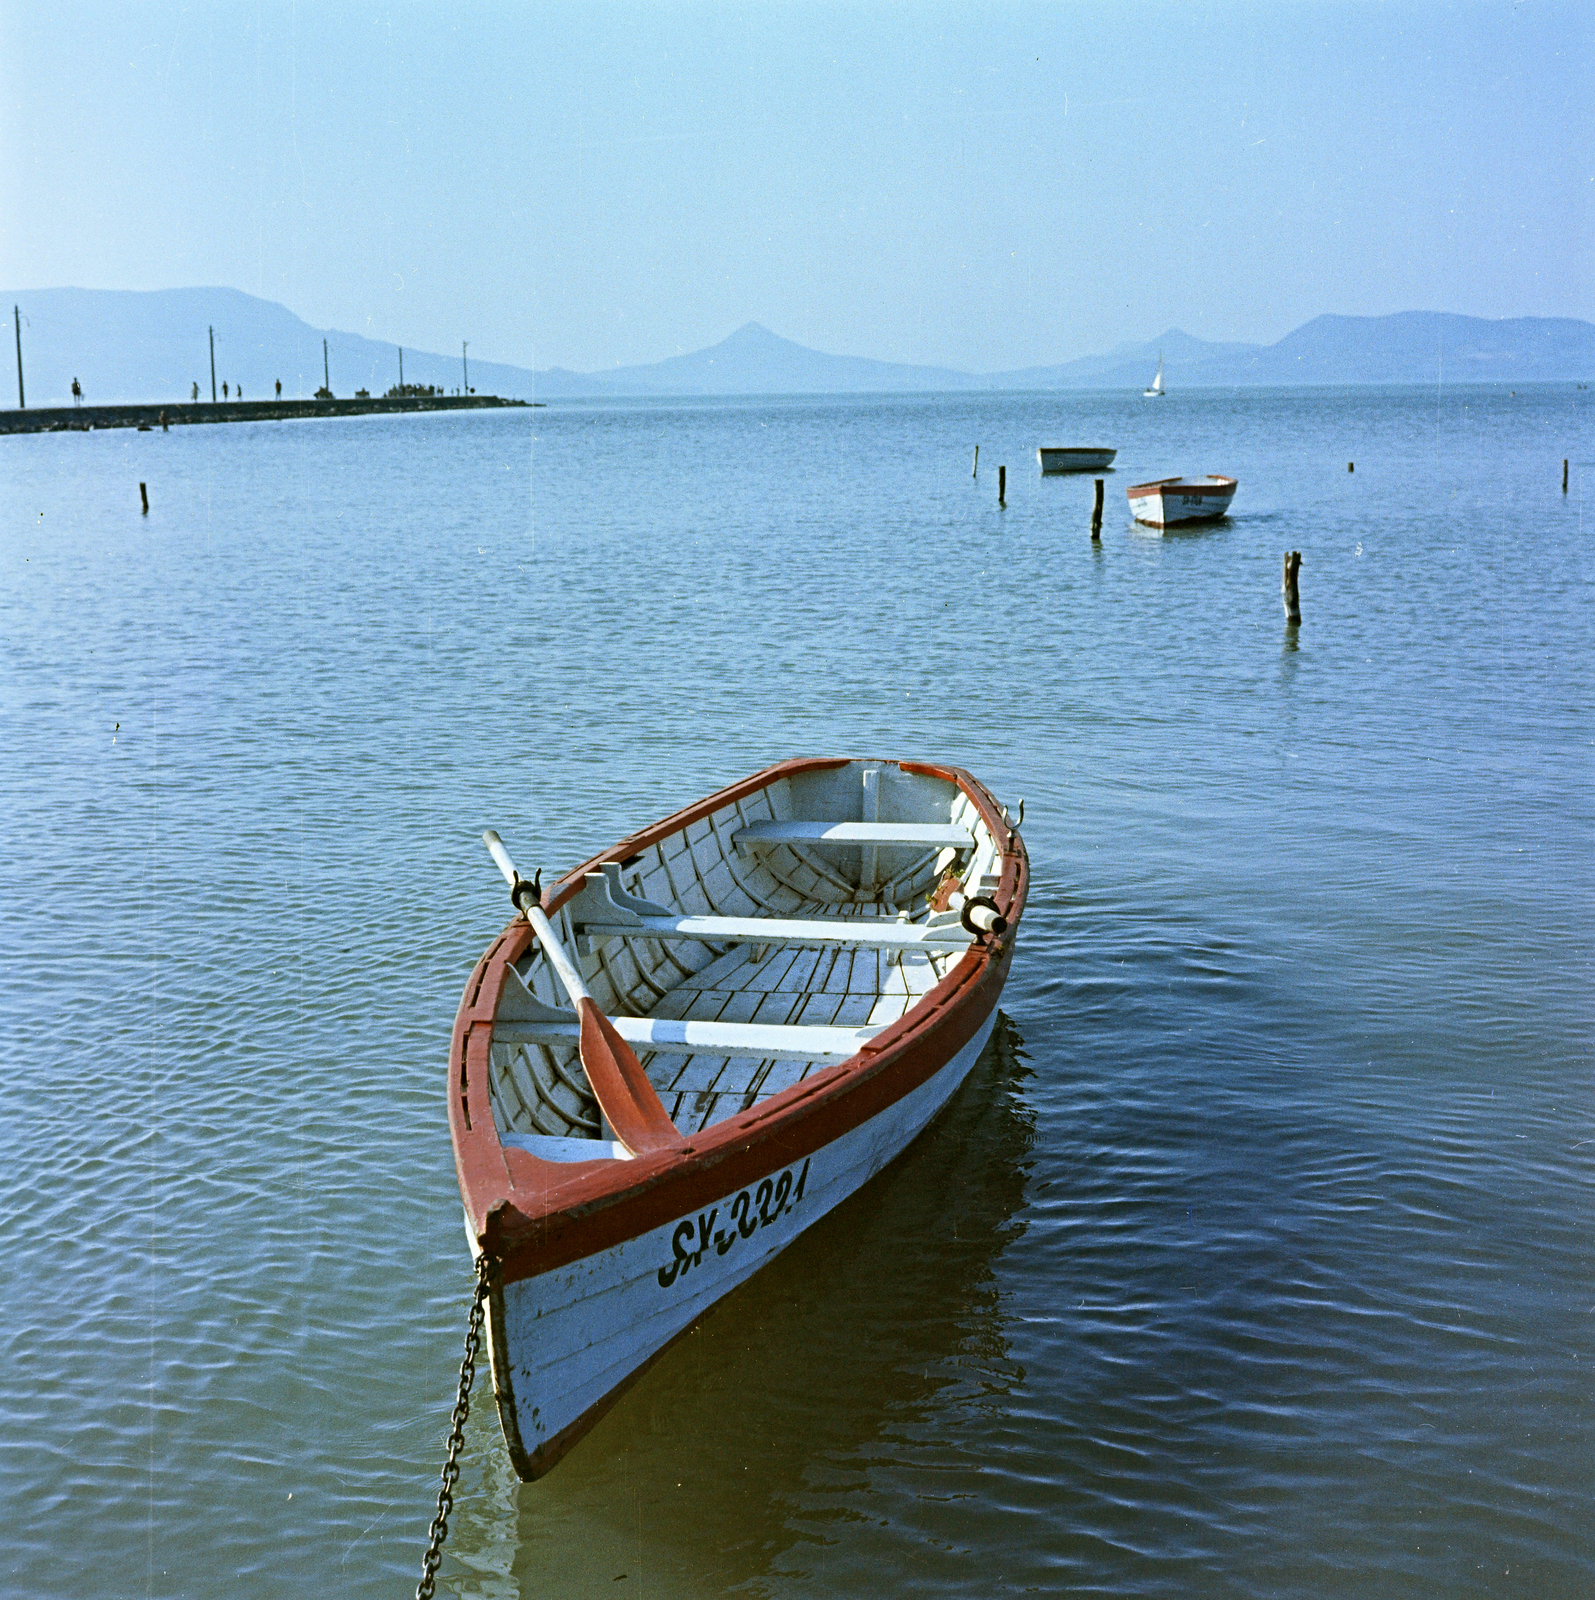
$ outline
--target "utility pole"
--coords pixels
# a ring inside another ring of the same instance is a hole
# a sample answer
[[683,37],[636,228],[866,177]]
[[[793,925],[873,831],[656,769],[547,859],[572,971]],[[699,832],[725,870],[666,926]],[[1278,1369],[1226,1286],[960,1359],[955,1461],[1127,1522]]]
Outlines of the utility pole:
[[468,341],[462,341],[462,368],[464,383],[464,393],[469,395],[468,372],[468,366],[466,360],[466,350],[468,345]]
[[14,304],[14,317],[16,333],[16,343],[19,398],[19,409],[25,409],[25,397],[23,379],[22,355],[20,341],[20,315],[19,310]]
[[324,349],[324,388],[330,393],[330,373],[328,363],[327,341],[324,337],[323,343]]
[[404,384],[402,354],[402,347],[398,347],[399,367],[399,386],[402,394]]
[[210,369],[213,405],[217,401],[216,389],[216,382],[214,356],[214,330],[212,326],[208,329],[210,341]]

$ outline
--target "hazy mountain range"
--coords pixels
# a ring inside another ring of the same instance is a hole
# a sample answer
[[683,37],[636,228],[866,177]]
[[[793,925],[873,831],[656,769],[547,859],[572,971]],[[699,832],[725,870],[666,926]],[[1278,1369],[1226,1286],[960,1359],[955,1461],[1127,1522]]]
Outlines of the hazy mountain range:
[[[1162,358],[1167,388],[1371,383],[1584,381],[1595,377],[1595,323],[1563,318],[1480,319],[1434,312],[1407,312],[1376,318],[1321,315],[1271,345],[1207,342],[1172,328],[1158,339],[1055,365],[984,374],[818,353],[750,322],[713,347],[653,363],[582,374],[557,367],[540,371],[469,357],[470,385],[476,392],[531,399],[634,396],[961,390],[1142,388]],[[399,380],[397,347],[345,331],[314,329],[280,305],[230,289],[106,291],[63,288],[3,294],[0,307],[19,306],[27,398],[31,406],[68,404],[73,377],[80,379],[89,404],[186,399],[197,382],[204,397],[210,392],[208,327],[216,330],[216,380],[250,399],[267,398],[280,378],[285,396],[310,396],[323,382],[323,339],[332,390],[343,397],[362,387],[380,395]],[[404,350],[405,381],[456,390],[463,385],[460,355]],[[1,405],[15,405],[5,385]]]

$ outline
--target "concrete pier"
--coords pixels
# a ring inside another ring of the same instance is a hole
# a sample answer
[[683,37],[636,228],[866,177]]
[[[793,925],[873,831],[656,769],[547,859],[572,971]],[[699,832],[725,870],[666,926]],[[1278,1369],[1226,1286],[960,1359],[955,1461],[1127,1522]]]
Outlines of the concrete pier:
[[518,407],[542,403],[474,395],[388,398],[277,400],[66,407],[0,411],[0,434],[147,427],[153,429],[168,425],[232,422],[251,422],[362,415]]

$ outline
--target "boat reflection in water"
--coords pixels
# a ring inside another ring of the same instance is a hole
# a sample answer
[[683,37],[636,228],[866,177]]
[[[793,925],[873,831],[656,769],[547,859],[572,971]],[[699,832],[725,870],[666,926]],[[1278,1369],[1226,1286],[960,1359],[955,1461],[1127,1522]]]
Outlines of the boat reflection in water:
[[[652,1594],[702,1595],[810,1564],[808,1549],[828,1541],[827,1525],[860,1516],[873,1470],[901,1480],[904,1465],[972,1477],[981,1471],[975,1440],[989,1437],[980,1415],[1001,1409],[1026,1375],[1012,1358],[998,1291],[997,1262],[1027,1229],[1023,1214],[1035,1127],[1024,1086],[1030,1074],[1017,1026],[1003,1014],[962,1090],[907,1152],[728,1297],[633,1388],[552,1475],[519,1484],[499,1443],[491,1406],[474,1415],[449,1552],[480,1577],[499,1571],[505,1596],[557,1572],[563,1593],[605,1592],[622,1573],[647,1579]],[[914,1506],[876,1503],[868,1515],[917,1519]]]

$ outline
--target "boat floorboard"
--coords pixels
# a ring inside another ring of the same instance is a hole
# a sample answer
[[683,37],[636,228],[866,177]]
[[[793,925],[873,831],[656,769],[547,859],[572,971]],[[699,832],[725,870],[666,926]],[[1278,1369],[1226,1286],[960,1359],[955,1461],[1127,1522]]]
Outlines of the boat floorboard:
[[[676,1020],[846,1027],[881,1027],[895,1021],[944,974],[949,961],[912,950],[893,963],[881,951],[779,947],[757,961],[758,946],[744,946],[726,954],[667,994],[651,1015]],[[672,1118],[683,1132],[694,1132],[787,1089],[832,1058],[804,1061],[649,1052],[640,1059]]]

